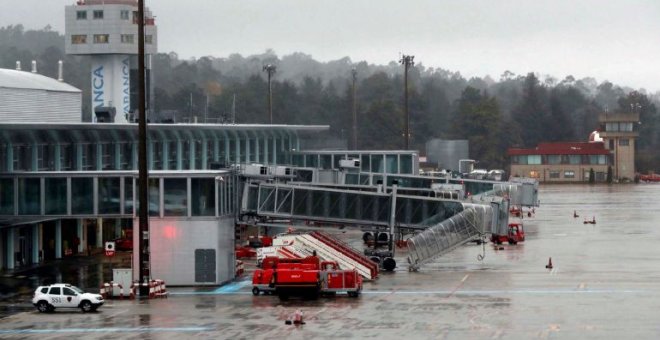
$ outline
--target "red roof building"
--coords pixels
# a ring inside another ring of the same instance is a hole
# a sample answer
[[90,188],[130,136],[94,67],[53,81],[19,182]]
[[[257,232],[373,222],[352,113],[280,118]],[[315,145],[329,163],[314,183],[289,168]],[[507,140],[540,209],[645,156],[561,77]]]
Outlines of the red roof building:
[[594,170],[596,181],[606,181],[608,167],[611,166],[611,160],[610,151],[606,149],[603,142],[558,142],[556,143],[541,143],[535,148],[511,148],[507,151],[511,161],[510,166],[510,172],[512,176],[516,176],[536,178],[541,182],[581,182],[588,181],[590,169]]

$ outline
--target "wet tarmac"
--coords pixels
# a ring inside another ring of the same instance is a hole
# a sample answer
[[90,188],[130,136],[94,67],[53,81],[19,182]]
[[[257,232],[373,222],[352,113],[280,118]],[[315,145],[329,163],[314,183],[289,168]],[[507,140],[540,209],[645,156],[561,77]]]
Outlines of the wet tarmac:
[[[147,339],[193,338],[242,339],[284,338],[301,339],[371,338],[388,339],[557,338],[580,339],[660,339],[660,248],[660,211],[657,199],[660,195],[660,185],[633,185],[591,186],[541,186],[541,206],[533,217],[524,219],[527,241],[514,246],[470,245],[462,247],[413,273],[408,272],[401,257],[396,273],[383,273],[377,281],[366,284],[364,293],[357,299],[341,296],[310,301],[296,300],[281,302],[275,296],[251,296],[249,278],[225,286],[201,289],[170,288],[170,298],[145,301],[110,301],[96,313],[83,314],[78,311],[41,314],[31,310],[12,314],[0,319],[0,338],[65,339],[73,336],[88,339],[104,338]],[[304,326],[284,325],[297,308],[305,313]],[[597,224],[583,224],[583,219],[596,218]],[[344,236],[361,237],[357,232],[347,232]],[[544,268],[551,256],[554,268]],[[483,262],[476,259],[485,250]],[[574,209],[581,217],[573,218]],[[29,309],[27,300],[21,304]]]

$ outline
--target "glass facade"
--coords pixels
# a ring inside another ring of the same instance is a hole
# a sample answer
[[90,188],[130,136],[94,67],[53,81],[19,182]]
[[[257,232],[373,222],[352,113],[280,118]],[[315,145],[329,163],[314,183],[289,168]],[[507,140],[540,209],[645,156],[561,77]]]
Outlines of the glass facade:
[[90,177],[71,178],[71,214],[90,215],[94,214],[94,184],[93,186],[94,179]]
[[45,213],[48,215],[65,215],[68,213],[67,202],[67,178],[45,178]]

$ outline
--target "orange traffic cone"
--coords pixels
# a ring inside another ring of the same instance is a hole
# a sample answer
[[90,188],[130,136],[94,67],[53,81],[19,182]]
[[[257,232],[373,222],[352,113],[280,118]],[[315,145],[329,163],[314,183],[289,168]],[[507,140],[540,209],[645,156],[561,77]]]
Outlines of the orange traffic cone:
[[545,268],[550,269],[554,268],[553,267],[552,261],[550,256],[548,264],[545,267]]

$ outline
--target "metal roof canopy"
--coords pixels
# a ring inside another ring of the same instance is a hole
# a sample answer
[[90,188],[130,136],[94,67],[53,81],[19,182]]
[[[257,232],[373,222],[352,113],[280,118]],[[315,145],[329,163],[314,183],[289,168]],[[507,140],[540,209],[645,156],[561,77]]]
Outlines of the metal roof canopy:
[[[70,124],[52,123],[39,124],[31,123],[0,123],[0,134],[6,143],[67,143],[78,142],[82,143],[117,142],[119,136],[126,138],[121,141],[137,141],[137,124],[74,123]],[[149,140],[177,140],[184,136],[188,136],[193,139],[203,136],[209,139],[213,137],[220,139],[225,138],[227,131],[238,138],[253,134],[261,137],[274,136],[290,137],[294,135],[315,135],[316,133],[329,130],[329,125],[268,125],[246,124],[241,125],[223,124],[149,124]]]
[[68,84],[40,74],[25,71],[21,71],[10,69],[4,69],[0,68],[0,88],[28,89],[33,90],[38,90],[60,92],[64,92],[81,93],[81,90]]

